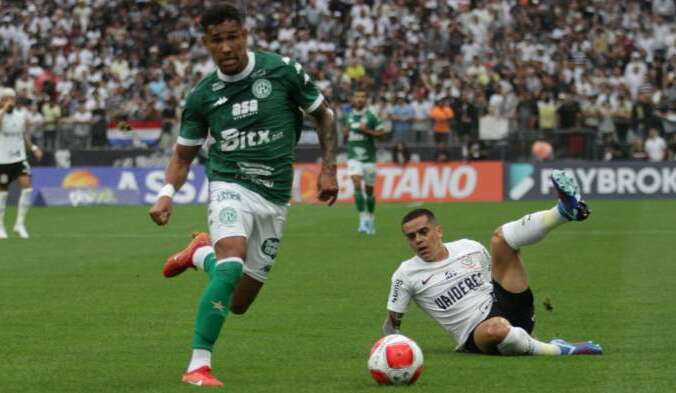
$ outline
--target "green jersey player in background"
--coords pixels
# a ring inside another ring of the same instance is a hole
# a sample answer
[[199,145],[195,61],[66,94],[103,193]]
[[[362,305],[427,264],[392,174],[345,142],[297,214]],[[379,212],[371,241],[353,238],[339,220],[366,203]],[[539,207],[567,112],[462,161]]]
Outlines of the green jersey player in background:
[[243,314],[255,299],[267,277],[276,256],[285,221],[293,178],[294,149],[300,133],[303,113],[310,115],[316,122],[323,158],[322,167],[318,182],[318,199],[334,204],[338,192],[335,160],[337,135],[334,114],[315,85],[297,62],[273,53],[246,51],[248,33],[243,16],[235,6],[224,3],[208,7],[199,20],[204,32],[202,41],[217,67],[216,71],[208,75],[196,85],[187,97],[175,151],[166,169],[166,182],[149,214],[158,225],[167,225],[171,214],[173,194],[185,183],[192,162],[206,138],[210,136],[215,140],[208,151],[207,176],[209,180],[208,234],[199,233],[185,249],[171,256],[165,264],[163,273],[167,277],[175,276],[192,267],[208,273],[209,282],[199,301],[192,344],[192,358],[182,378],[182,382],[202,386],[223,386],[211,373],[211,353],[228,312]]
[[[358,230],[360,233],[375,234],[375,219],[374,214],[376,202],[374,192],[376,176],[376,153],[375,138],[384,135],[383,126],[379,118],[372,112],[366,108],[367,102],[367,92],[363,89],[356,89],[352,97],[352,110],[343,120],[343,132],[347,139],[348,167],[348,174],[351,178],[354,186],[354,193],[355,203],[360,217]],[[362,181],[365,186],[362,190]]]

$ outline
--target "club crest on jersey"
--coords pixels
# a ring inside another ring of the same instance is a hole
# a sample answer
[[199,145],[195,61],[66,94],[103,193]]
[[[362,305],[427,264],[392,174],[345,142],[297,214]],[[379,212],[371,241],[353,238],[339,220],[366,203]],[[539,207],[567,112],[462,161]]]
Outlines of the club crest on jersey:
[[271,94],[272,88],[271,82],[266,79],[257,79],[252,86],[252,93],[256,98],[261,99],[267,98]]
[[222,224],[226,226],[230,226],[234,224],[238,220],[238,216],[237,212],[234,208],[228,207],[224,207],[219,213],[219,220]]

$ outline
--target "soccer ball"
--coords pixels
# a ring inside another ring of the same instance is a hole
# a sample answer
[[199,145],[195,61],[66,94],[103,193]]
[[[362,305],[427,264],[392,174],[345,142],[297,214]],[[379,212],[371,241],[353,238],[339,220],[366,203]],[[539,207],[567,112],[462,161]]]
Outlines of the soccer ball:
[[423,353],[419,346],[411,339],[402,335],[394,334],[383,337],[376,342],[371,349],[368,361],[368,368],[371,375],[378,384],[385,385],[398,385],[413,384],[421,375],[423,363]]

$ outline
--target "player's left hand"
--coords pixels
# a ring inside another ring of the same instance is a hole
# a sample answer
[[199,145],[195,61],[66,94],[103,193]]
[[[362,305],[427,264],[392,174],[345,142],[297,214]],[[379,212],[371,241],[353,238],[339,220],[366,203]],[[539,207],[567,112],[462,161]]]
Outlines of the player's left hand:
[[329,206],[333,205],[337,199],[338,191],[337,178],[336,173],[337,169],[335,164],[333,165],[322,165],[322,168],[318,178],[318,182],[317,186],[318,190],[318,199],[323,202],[328,202]]

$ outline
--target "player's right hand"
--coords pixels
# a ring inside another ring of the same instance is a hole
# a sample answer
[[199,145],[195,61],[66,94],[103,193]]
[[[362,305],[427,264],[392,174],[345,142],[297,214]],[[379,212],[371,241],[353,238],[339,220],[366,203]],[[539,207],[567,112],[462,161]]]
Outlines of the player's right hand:
[[169,221],[172,209],[172,199],[167,196],[163,196],[158,198],[154,205],[150,208],[149,213],[150,217],[156,224],[161,226],[166,225]]
[[338,193],[337,177],[336,172],[336,164],[332,165],[323,165],[317,181],[318,194],[317,196],[320,201],[325,202],[330,206],[334,204],[337,199]]

